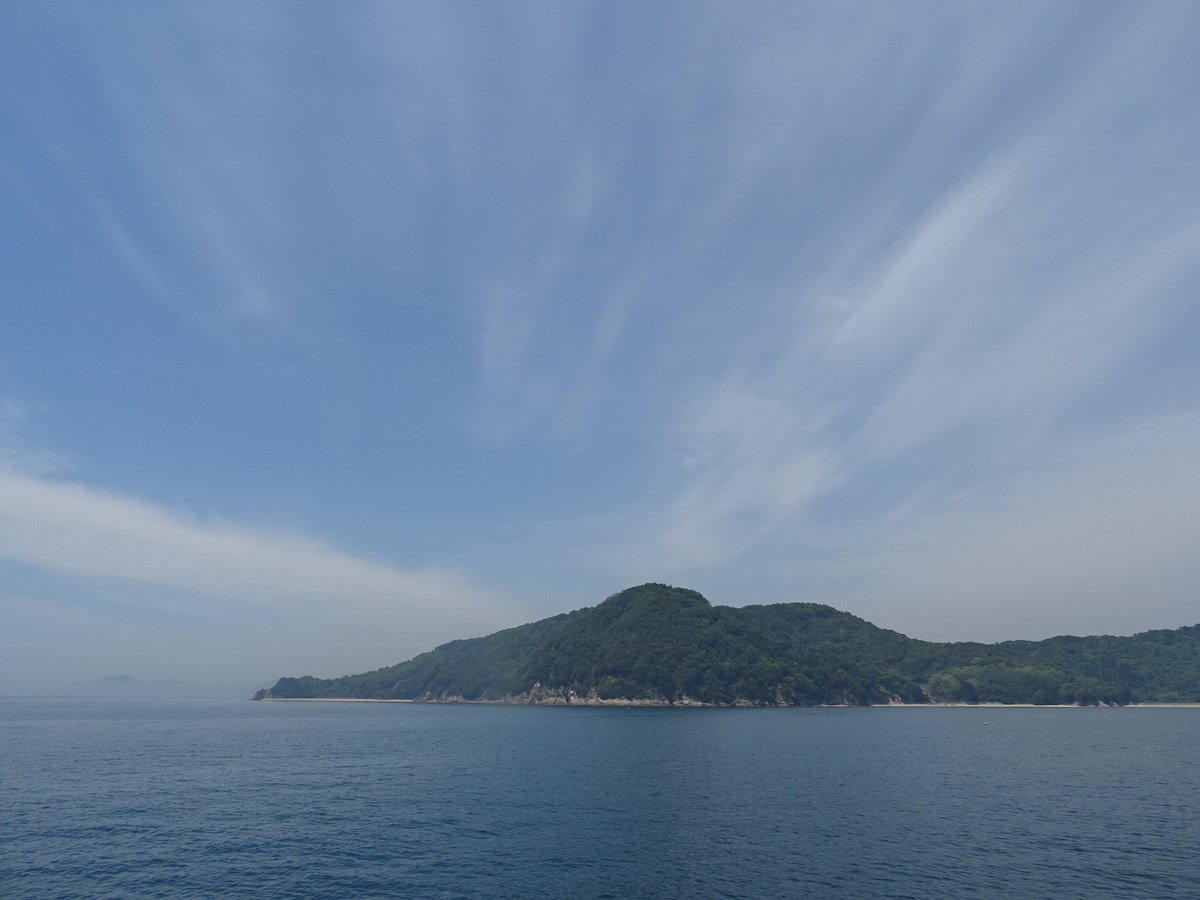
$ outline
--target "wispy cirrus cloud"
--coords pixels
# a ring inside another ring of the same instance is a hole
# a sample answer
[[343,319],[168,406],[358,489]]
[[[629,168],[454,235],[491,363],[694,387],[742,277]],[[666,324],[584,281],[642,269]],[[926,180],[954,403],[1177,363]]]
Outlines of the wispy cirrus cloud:
[[11,397],[0,396],[0,471],[13,471],[35,476],[61,472],[70,468],[69,459],[62,454],[45,449],[29,436],[29,413],[26,405]]
[[[1129,171],[1129,159],[1153,151],[1161,165],[1195,181],[1195,165],[1162,138],[1197,129],[1196,117],[1167,103],[1147,116],[1141,98],[1165,73],[1132,66],[1113,72],[1088,53],[1077,69],[1065,69],[1056,100],[992,137],[989,151],[898,216],[889,190],[848,197],[858,216],[838,225],[870,235],[869,241],[843,240],[844,251],[802,271],[779,271],[782,281],[744,281],[743,290],[772,301],[730,306],[730,335],[754,333],[757,339],[737,345],[742,358],[699,381],[675,421],[674,439],[683,452],[663,514],[652,518],[653,537],[639,550],[682,567],[707,567],[734,559],[754,542],[821,507],[826,510],[887,471],[905,474],[890,489],[891,499],[870,504],[873,516],[888,516],[887,503],[906,503],[906,496],[945,492],[1053,458],[1059,441],[1092,428],[1087,410],[1108,389],[1136,368],[1195,302],[1186,288],[1200,275],[1200,234],[1195,203],[1181,202],[1171,179],[1148,182],[1144,170]],[[1111,32],[1097,46],[1120,45],[1117,58],[1132,58],[1126,42],[1157,45],[1165,59],[1184,48],[1153,16],[1128,33]],[[1195,398],[1179,394],[1154,401],[1185,412]],[[995,93],[996,86],[972,77],[968,60],[965,81],[981,94]],[[1130,133],[1123,123],[1135,109],[1147,131]],[[961,107],[960,85],[952,79],[946,89]]]
[[672,571],[671,578],[702,578],[713,602],[819,601],[853,612],[877,624],[926,640],[975,640],[1038,639],[1060,634],[1128,634],[1153,628],[1173,628],[1198,622],[1195,598],[1200,569],[1193,545],[1200,511],[1200,478],[1195,461],[1200,450],[1200,416],[1191,413],[1152,415],[1105,434],[1077,435],[1037,462],[989,478],[943,484],[920,481],[897,486],[893,477],[860,477],[848,483],[835,502],[785,519],[742,552],[737,564]]
[[[78,123],[56,114],[63,91],[73,86],[35,78],[11,105],[38,139],[41,156],[54,167],[61,185],[75,189],[81,213],[94,217],[97,233],[107,238],[113,255],[151,297],[169,306],[187,324],[231,345],[255,347],[272,342],[293,345],[313,342],[306,318],[312,303],[305,266],[295,267],[293,253],[312,253],[312,229],[299,207],[294,188],[311,164],[295,151],[303,114],[288,97],[299,99],[299,84],[287,84],[304,40],[281,9],[268,4],[251,9],[226,6],[216,18],[183,8],[155,10],[137,18],[96,14],[79,7],[46,28],[45,41],[76,56],[93,99],[93,140],[84,148],[75,137]],[[319,187],[306,197],[325,195]]]

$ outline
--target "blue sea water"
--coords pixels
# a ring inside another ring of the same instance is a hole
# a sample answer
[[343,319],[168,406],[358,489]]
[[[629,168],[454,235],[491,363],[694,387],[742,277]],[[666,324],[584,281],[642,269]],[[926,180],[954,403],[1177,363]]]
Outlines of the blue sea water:
[[417,898],[1104,898],[1200,898],[1200,709],[638,709],[173,700],[0,699],[0,898]]

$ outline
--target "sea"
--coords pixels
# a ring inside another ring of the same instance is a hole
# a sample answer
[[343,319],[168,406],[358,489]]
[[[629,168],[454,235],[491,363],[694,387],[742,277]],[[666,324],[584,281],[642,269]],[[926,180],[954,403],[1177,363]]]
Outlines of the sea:
[[0,698],[0,898],[82,898],[302,898],[520,898],[1056,898],[1200,898],[1200,709],[950,708],[693,709],[210,700]]

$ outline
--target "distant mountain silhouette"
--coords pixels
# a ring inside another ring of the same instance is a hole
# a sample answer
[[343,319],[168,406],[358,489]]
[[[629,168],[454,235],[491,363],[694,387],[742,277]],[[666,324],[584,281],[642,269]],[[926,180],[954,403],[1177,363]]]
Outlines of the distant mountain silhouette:
[[245,686],[216,686],[184,682],[168,679],[148,682],[125,675],[106,676],[71,692],[83,696],[108,697],[215,698],[226,698],[245,697],[252,691]]

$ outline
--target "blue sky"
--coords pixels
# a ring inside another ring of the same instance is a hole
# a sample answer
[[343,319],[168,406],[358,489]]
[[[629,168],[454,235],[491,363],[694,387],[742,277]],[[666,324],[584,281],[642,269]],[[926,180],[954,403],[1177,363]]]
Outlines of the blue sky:
[[631,584],[657,580],[698,589],[716,604],[822,601],[919,638],[993,640],[1070,633],[1128,633],[1200,620],[1200,7],[1189,3],[110,3],[14,1],[0,8],[0,690],[21,691],[115,674],[221,683],[266,683],[283,674],[337,675],[392,664],[440,643],[592,604]]

